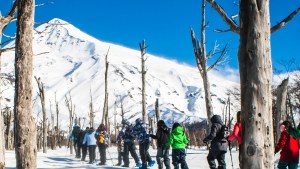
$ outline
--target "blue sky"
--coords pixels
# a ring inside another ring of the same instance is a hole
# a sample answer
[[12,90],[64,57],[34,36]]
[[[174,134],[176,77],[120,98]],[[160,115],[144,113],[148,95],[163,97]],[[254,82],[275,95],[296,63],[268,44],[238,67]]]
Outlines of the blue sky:
[[[145,39],[148,45],[147,52],[156,55],[176,60],[180,62],[195,66],[195,60],[191,43],[190,32],[190,26],[194,28],[198,37],[201,20],[201,0],[191,0],[187,1],[177,0],[105,0],[88,0],[84,1],[80,0],[52,0],[53,4],[42,6],[36,8],[35,18],[36,22],[44,22],[56,18],[60,18],[72,24],[87,33],[95,37],[100,40],[117,44],[131,48],[138,49],[138,43]],[[284,70],[280,63],[284,60],[296,59],[295,64],[300,67],[299,51],[300,43],[300,13],[284,28],[272,34],[271,39],[273,68],[281,70]],[[207,40],[208,50],[212,49],[216,40],[221,48],[229,41],[229,48],[228,57],[230,59],[227,66],[238,69],[237,54],[239,39],[237,35],[233,33],[214,33],[213,29],[229,29],[219,15],[207,5],[207,20],[209,24],[207,31]],[[290,0],[286,1],[280,0],[271,0],[270,4],[271,18],[271,25],[274,25],[300,6],[300,0]],[[235,4],[217,0],[230,15],[238,14],[238,8]],[[4,16],[11,4],[12,0],[0,0],[0,10]],[[36,4],[48,2],[44,0],[36,0]],[[8,29],[6,33],[11,34],[13,29]],[[213,63],[212,59],[209,63]]]

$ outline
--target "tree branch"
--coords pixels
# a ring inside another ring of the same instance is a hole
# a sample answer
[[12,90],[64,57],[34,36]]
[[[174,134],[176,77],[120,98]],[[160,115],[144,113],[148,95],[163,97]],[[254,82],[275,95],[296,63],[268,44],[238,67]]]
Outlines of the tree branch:
[[220,64],[225,57],[226,56],[228,43],[227,42],[221,53],[219,57],[215,62],[215,63],[210,66],[209,67],[207,70],[208,71],[215,68],[216,66]]
[[230,28],[230,30],[238,34],[239,34],[240,30],[239,26],[238,26],[234,20],[229,17],[222,7],[217,4],[214,0],[207,0],[212,6],[213,9],[217,11],[220,15]]
[[282,28],[283,27],[291,20],[300,12],[300,7],[299,7],[284,19],[280,22],[271,28],[271,33],[272,33]]
[[0,50],[1,52],[2,53],[12,51],[16,50],[15,49],[15,47],[11,48],[5,48]]

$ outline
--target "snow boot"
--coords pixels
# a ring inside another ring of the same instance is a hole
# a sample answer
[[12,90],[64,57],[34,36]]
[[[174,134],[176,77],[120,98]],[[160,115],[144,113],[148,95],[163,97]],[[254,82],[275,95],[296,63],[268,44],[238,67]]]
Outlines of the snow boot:
[[138,168],[142,167],[142,163],[138,162],[137,164],[136,162],[136,167]]
[[153,160],[148,163],[148,167],[153,167],[155,163],[155,161]]
[[147,163],[142,163],[142,166],[138,168],[141,169],[147,169]]

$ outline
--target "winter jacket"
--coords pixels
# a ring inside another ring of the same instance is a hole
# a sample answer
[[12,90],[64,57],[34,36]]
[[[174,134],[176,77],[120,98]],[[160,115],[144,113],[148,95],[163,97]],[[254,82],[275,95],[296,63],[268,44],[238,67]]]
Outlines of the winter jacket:
[[89,146],[96,145],[95,132],[93,129],[91,130],[92,129],[88,130],[89,131],[85,134],[82,144],[85,144],[87,142],[88,147]]
[[285,130],[281,132],[280,138],[276,146],[275,147],[275,153],[279,152],[281,149],[280,157],[280,161],[284,162],[293,163],[299,163],[299,144],[298,139],[288,134],[286,130]]
[[[95,138],[97,141],[97,145],[99,145],[103,144],[108,145],[109,135],[107,131],[106,130],[102,130],[98,129],[97,130],[94,136],[95,136]],[[100,140],[100,136],[103,137],[103,140]]]
[[229,139],[230,141],[237,137],[238,141],[238,145],[241,145],[242,143],[242,131],[241,124],[237,122],[234,126],[234,128],[232,134],[228,137],[228,141]]
[[288,129],[288,133],[294,137],[300,139],[300,124],[299,122],[297,129],[295,129],[291,127]]
[[74,140],[75,144],[79,139],[79,135],[81,130],[79,126],[78,125],[74,125],[72,131],[71,135],[70,136],[70,140]]
[[172,131],[170,135],[169,141],[166,144],[167,147],[172,146],[172,149],[185,149],[186,144],[188,144],[188,141],[186,136],[184,132],[182,127],[180,126],[179,126],[172,130]]
[[151,133],[150,137],[154,139],[157,139],[157,143],[158,147],[165,147],[165,144],[169,141],[170,133],[168,128],[164,126],[160,126],[162,127],[159,127],[156,133],[156,135],[152,135]]
[[145,143],[149,143],[150,141],[149,136],[143,124],[141,123],[137,123],[133,128],[131,134],[133,136],[138,138],[139,144]]
[[217,152],[215,153],[222,152],[226,152],[227,150],[228,144],[227,139],[220,136],[221,132],[220,132],[223,125],[223,120],[222,122],[221,116],[217,115],[214,115],[211,119],[212,124],[211,129],[211,130],[210,134],[202,141],[207,143],[210,142],[211,142],[210,151]]
[[135,137],[132,133],[133,133],[132,128],[133,127],[127,126],[126,127],[122,129],[122,134],[120,131],[120,136],[121,136],[125,144],[126,143],[134,143]]

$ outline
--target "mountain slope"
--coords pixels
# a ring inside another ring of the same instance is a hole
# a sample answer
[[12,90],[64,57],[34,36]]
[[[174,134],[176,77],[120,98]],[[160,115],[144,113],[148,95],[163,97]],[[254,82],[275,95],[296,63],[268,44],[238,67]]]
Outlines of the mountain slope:
[[[37,28],[34,34],[34,75],[40,77],[45,86],[48,115],[50,120],[50,101],[52,113],[55,111],[54,102],[54,98],[55,92],[58,102],[59,100],[61,124],[65,126],[68,122],[68,113],[64,101],[65,96],[69,91],[76,106],[76,113],[77,117],[88,117],[90,98],[91,93],[92,95],[96,116],[95,121],[98,125],[101,120],[104,98],[104,82],[105,58],[108,48],[111,48],[108,55],[109,65],[108,78],[109,100],[109,116],[113,117],[114,112],[120,113],[120,100],[123,99],[124,109],[129,112],[125,115],[132,121],[136,118],[141,116],[141,95],[140,52],[128,48],[113,44],[102,42],[84,33],[75,27],[60,19],[53,19],[52,21]],[[204,93],[201,76],[196,68],[185,65],[159,57],[148,54],[146,64],[147,68],[146,81],[147,109],[150,116],[154,115],[154,106],[156,98],[159,98],[160,107],[162,118],[170,124],[174,121],[180,122],[184,120],[191,121],[206,118],[204,99]],[[209,74],[214,112],[218,114],[222,113],[227,95],[225,94],[226,90],[239,85],[220,76],[213,72]],[[6,79],[3,84],[3,97],[10,101],[3,102],[3,106],[8,105],[12,105],[13,96],[14,62],[14,52],[4,53],[2,64],[2,71],[3,75]],[[34,80],[34,113],[41,117],[41,111],[40,102],[37,96],[37,86]],[[7,46],[15,46],[12,43]],[[117,120],[120,121],[119,115]]]

